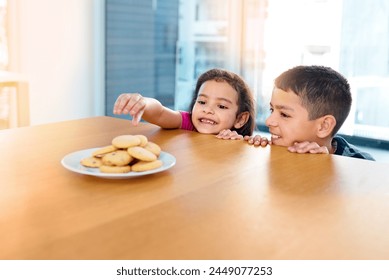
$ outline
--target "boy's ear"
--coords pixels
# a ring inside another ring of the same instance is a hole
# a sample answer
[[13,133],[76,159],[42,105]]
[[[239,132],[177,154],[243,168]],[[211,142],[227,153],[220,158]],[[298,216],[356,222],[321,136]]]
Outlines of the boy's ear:
[[317,136],[320,138],[325,138],[329,136],[331,136],[333,130],[336,124],[336,120],[334,116],[330,115],[326,115],[318,119],[318,125]]
[[249,112],[245,111],[247,112],[244,112],[240,113],[236,119],[236,120],[234,124],[234,128],[238,129],[242,127],[246,124],[249,119],[250,115],[249,116]]

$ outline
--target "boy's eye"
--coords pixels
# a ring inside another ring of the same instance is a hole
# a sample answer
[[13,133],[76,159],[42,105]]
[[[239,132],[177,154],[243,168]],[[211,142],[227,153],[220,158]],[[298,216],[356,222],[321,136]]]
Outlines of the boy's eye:
[[274,109],[272,108],[270,108],[270,113],[273,113],[274,111]]
[[282,112],[280,113],[281,117],[287,118],[291,117],[289,115]]
[[217,106],[221,109],[228,109],[228,107],[223,105],[219,105]]
[[203,105],[205,104],[205,101],[199,100],[197,100],[197,103]]

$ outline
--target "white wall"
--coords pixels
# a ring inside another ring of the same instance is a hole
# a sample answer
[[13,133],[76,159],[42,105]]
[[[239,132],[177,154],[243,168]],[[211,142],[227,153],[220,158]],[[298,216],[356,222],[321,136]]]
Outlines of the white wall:
[[11,59],[10,70],[21,73],[28,79],[30,96],[30,113],[31,125],[95,116],[104,114],[104,26],[104,0],[97,0],[8,0],[11,19],[10,30],[10,39]]

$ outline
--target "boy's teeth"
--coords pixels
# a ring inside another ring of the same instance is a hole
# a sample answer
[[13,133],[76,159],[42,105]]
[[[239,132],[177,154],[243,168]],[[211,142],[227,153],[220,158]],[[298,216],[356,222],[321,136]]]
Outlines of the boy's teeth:
[[277,135],[272,134],[272,138],[276,139],[281,138],[279,137],[281,136]]

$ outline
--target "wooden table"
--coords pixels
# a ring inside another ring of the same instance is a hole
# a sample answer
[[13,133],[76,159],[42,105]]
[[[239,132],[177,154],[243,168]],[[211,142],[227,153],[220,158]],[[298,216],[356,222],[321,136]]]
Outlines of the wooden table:
[[[242,141],[217,140],[214,136],[179,130],[164,130],[146,123],[134,128],[130,121],[107,117],[92,118],[0,131],[1,176],[0,193],[0,259],[300,259],[389,259],[389,165],[375,162],[329,155],[291,154],[281,147],[256,148]],[[120,180],[105,179],[73,173],[62,166],[60,161],[66,154],[83,149],[108,145],[113,137],[123,134],[143,134],[177,158],[176,166],[163,172],[143,177]]]

